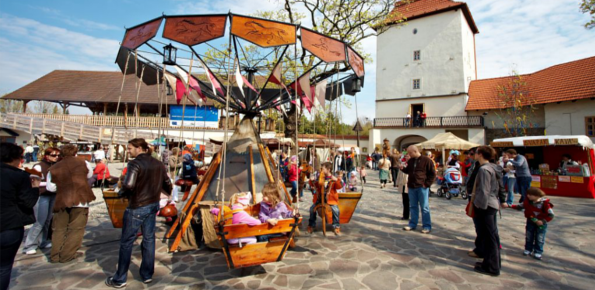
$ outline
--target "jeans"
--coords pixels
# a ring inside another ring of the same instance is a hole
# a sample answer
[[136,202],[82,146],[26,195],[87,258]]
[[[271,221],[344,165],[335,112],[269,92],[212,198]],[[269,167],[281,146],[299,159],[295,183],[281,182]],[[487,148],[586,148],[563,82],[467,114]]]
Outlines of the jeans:
[[422,213],[422,221],[423,229],[431,230],[431,218],[429,204],[429,188],[418,187],[420,188],[408,188],[409,200],[410,212],[411,218],[409,221],[409,226],[414,230],[417,226],[419,218],[419,212],[421,207]]
[[[328,205],[331,207],[332,215],[332,224],[333,228],[339,228],[340,226],[340,222],[339,220],[340,214],[338,205]],[[316,205],[321,204],[317,202],[317,203],[313,204],[310,209],[310,216],[308,225],[312,227],[316,227],[316,220],[317,214],[314,209],[315,209]]]
[[392,180],[395,188],[396,186],[397,188],[397,178],[399,170],[399,168],[397,167],[391,167],[390,169]]
[[32,160],[32,153],[25,153],[25,159],[26,163],[30,163]]
[[296,197],[297,196],[297,192],[298,182],[296,181],[291,181],[292,188],[290,192],[290,193],[292,197]]
[[511,178],[509,177],[507,181],[508,193],[506,201],[507,204],[510,205],[514,203],[514,193],[516,182],[516,178]]
[[520,201],[518,202],[522,203],[523,202],[525,197],[526,197],[526,193],[531,184],[532,178],[531,176],[517,176],[517,183],[518,189],[521,195]]
[[52,239],[52,248],[50,254],[50,261],[54,263],[63,263],[68,262],[76,258],[76,252],[81,246],[88,218],[88,208],[76,207],[67,208],[54,214],[52,226],[53,230]]
[[268,242],[270,238],[282,237],[285,235],[281,233],[277,233],[279,234],[270,234],[258,236],[256,238],[258,242]]
[[372,168],[373,170],[377,170],[378,169],[377,164],[378,166],[378,162],[376,161],[372,161]]
[[34,152],[32,154],[32,158],[33,162],[37,162],[38,160],[38,151],[39,151],[38,149],[34,149]]
[[499,238],[496,221],[496,215],[498,210],[489,207],[485,210],[474,207],[475,215],[474,220],[477,233],[477,238],[480,242],[477,244],[476,253],[484,258],[481,265],[482,269],[491,273],[500,273],[501,262],[500,259],[500,248]]
[[133,244],[137,237],[137,233],[140,227],[143,236],[141,244],[141,248],[142,260],[140,268],[140,276],[143,281],[152,277],[154,273],[155,255],[155,238],[156,216],[159,209],[159,202],[133,209],[126,208],[123,219],[123,225],[119,252],[118,267],[116,272],[113,277],[113,281],[117,283],[123,283],[127,281],[127,275],[131,260],[132,250]]
[[403,218],[405,219],[409,219],[410,211],[410,205],[409,194],[405,192],[405,185],[404,187],[403,185],[401,194],[402,196],[403,214]]
[[526,229],[526,233],[525,250],[530,252],[534,252],[536,254],[542,254],[544,249],[545,238],[547,231],[547,224],[544,224],[541,228],[530,219],[527,219]]
[[20,228],[5,230],[0,233],[0,290],[7,290],[10,282],[11,273],[15,257],[18,251],[20,245],[22,241],[24,233],[24,227],[20,227]]
[[23,252],[26,252],[30,250],[35,250],[38,248],[43,248],[51,242],[47,239],[51,220],[53,215],[53,208],[56,196],[54,193],[50,195],[40,195],[38,201],[33,209],[34,211],[36,221],[29,230],[24,245]]

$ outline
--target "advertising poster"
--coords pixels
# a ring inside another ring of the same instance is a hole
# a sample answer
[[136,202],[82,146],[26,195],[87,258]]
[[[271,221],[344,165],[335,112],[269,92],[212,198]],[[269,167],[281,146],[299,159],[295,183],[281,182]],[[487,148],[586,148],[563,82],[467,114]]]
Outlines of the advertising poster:
[[218,109],[214,107],[208,106],[199,107],[191,106],[186,106],[185,113],[182,105],[171,105],[170,108],[170,126],[175,127],[182,126],[182,119],[184,119],[184,127],[197,127],[218,128]]

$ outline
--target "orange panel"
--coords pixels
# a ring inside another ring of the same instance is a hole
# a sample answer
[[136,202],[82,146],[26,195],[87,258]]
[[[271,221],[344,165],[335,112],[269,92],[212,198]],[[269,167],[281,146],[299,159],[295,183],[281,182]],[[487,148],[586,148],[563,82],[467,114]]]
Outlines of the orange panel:
[[302,47],[318,57],[327,63],[339,61],[343,61],[346,59],[345,54],[345,44],[339,41],[310,30],[309,29],[301,28],[301,39]]
[[117,193],[111,190],[104,190],[103,193],[103,197],[107,207],[110,218],[115,229],[116,228],[123,228],[123,219],[124,213],[127,207],[129,202],[127,198],[123,198],[119,197]]
[[350,47],[348,47],[348,53],[349,63],[357,76],[360,77],[364,76],[364,62],[362,58]]
[[232,19],[232,24],[231,33],[241,38],[263,47],[271,47],[292,44],[296,43],[296,28],[294,25],[278,22],[249,17],[234,15]]
[[136,49],[147,41],[155,36],[161,24],[163,18],[161,17],[157,19],[135,27],[127,30],[122,45],[123,46],[132,50]]
[[347,192],[345,193],[339,193],[339,202],[340,220],[340,224],[345,224],[349,223],[352,216],[363,193],[357,192]]
[[224,36],[227,17],[227,15],[219,15],[215,16],[196,16],[168,17],[164,28],[163,37],[184,44],[191,46]]

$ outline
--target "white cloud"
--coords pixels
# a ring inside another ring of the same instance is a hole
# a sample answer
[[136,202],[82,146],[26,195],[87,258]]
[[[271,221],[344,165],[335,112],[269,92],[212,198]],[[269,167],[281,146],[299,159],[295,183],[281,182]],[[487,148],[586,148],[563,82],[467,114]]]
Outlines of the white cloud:
[[524,0],[514,1],[480,0],[468,0],[468,5],[480,31],[476,38],[478,73],[480,79],[509,75],[514,67],[520,73],[530,73],[554,65],[595,55],[593,48],[593,38],[595,31],[584,30],[583,24],[587,21],[588,16],[581,14],[578,9],[578,2],[573,0]]
[[117,66],[113,64],[119,46],[118,41],[93,37],[88,35],[53,26],[47,25],[31,19],[17,17],[6,14],[0,14],[0,29],[2,33],[0,37],[0,65],[5,73],[0,81],[0,93],[6,93],[14,90],[56,69],[93,70],[117,70]]

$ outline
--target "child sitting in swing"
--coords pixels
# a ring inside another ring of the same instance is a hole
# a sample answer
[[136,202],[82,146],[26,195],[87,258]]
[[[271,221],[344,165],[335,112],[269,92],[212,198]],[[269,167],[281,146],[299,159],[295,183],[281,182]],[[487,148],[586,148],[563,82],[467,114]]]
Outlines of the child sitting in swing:
[[330,205],[332,212],[332,223],[335,235],[340,235],[340,225],[339,218],[340,214],[338,204],[339,197],[338,190],[342,189],[344,185],[342,181],[341,177],[336,177],[331,174],[332,170],[332,163],[326,162],[322,164],[319,179],[314,185],[316,191],[313,198],[313,204],[310,209],[310,214],[309,223],[306,231],[311,234],[316,224],[316,214],[315,207],[321,203],[321,198],[325,198],[327,204]]
[[[260,204],[259,218],[262,223],[268,223],[272,226],[274,226],[278,223],[279,219],[283,219],[292,217],[292,213],[287,207],[285,203],[281,201],[281,197],[277,184],[269,182],[264,187],[262,191],[263,196],[263,200]],[[269,238],[280,237],[284,236],[281,232],[277,234],[273,234],[257,236],[257,240],[260,242],[267,242]]]
[[[250,192],[241,192],[233,195],[230,199],[230,204],[232,211],[233,216],[232,219],[232,224],[246,224],[252,226],[261,224],[261,221],[249,215],[245,210],[249,206],[252,196]],[[257,238],[254,236],[252,237],[246,237],[238,239],[229,239],[228,242],[230,244],[252,244],[257,242]],[[217,216],[219,213],[219,208],[211,208],[211,213]]]

